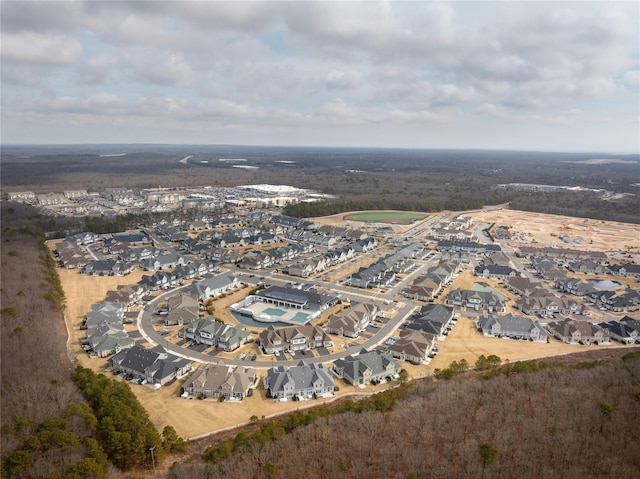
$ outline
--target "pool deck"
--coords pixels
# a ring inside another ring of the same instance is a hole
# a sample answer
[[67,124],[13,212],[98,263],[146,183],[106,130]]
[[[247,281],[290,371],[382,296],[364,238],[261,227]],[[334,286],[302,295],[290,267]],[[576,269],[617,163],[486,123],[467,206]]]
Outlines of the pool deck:
[[230,306],[231,311],[252,317],[256,322],[263,323],[266,328],[270,323],[278,322],[298,326],[305,325],[320,314],[320,312],[310,311],[302,311],[298,309],[290,309],[282,307],[275,307],[271,304],[256,301],[250,304],[245,304],[237,303]]

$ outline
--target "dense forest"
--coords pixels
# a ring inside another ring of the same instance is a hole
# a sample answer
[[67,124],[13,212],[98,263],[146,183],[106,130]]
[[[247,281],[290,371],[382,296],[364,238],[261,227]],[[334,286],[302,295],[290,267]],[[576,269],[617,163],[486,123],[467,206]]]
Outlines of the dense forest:
[[[638,155],[612,155],[605,153],[564,153],[472,150],[415,150],[405,149],[248,147],[238,146],[89,145],[85,146],[15,146],[2,149],[3,190],[59,191],[76,188],[100,191],[108,187],[146,188],[150,187],[231,186],[262,183],[287,184],[333,195],[336,199],[322,204],[290,207],[287,214],[306,217],[371,208],[421,211],[464,210],[505,203],[516,209],[583,217],[599,218],[640,223],[640,159]],[[525,192],[498,186],[511,183],[530,183],[606,190],[617,196],[581,191],[568,191],[563,193]],[[253,168],[235,168],[239,164],[219,159],[237,159],[240,165]],[[589,161],[603,157],[595,163]]]
[[44,231],[36,225],[41,218],[25,205],[4,203],[2,207],[2,232],[0,304],[1,368],[2,373],[0,415],[2,477],[69,479],[122,477],[123,471],[149,468],[152,462],[148,448],[155,447],[155,460],[161,461],[166,452],[184,451],[187,445],[169,425],[160,434],[150,423],[145,411],[126,384],[82,369],[75,370],[66,350],[67,335],[63,318],[65,298],[50,250],[44,245]]
[[417,381],[357,403],[347,401],[331,409],[324,407],[257,424],[254,434],[241,433],[206,449],[201,459],[173,465],[169,473],[170,479],[227,477],[234,478],[314,477],[339,478],[437,478],[456,477],[589,478],[610,477],[631,479],[640,475],[640,429],[634,426],[640,421],[640,353],[637,348],[620,359],[611,361],[584,361],[574,364],[540,361],[508,363],[500,367],[488,357],[472,372],[465,372],[467,365],[452,363],[449,379]]

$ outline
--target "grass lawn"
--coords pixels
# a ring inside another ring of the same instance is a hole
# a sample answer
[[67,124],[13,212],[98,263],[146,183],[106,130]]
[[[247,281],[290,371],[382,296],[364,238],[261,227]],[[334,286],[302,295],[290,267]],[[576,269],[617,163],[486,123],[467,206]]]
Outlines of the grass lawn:
[[365,212],[346,215],[344,216],[344,220],[374,223],[402,224],[409,224],[424,219],[427,215],[418,213],[400,212],[373,211],[371,212]]

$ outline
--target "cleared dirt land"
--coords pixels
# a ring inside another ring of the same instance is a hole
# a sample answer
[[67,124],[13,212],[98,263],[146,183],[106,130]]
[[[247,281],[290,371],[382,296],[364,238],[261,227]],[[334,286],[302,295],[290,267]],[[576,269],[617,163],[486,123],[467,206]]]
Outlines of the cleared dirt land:
[[[264,390],[260,387],[254,396],[241,403],[218,402],[213,400],[182,399],[178,396],[184,380],[158,390],[146,386],[132,385],[132,390],[147,410],[153,422],[160,430],[167,424],[174,426],[180,436],[191,438],[248,422],[252,416],[261,417],[319,404],[324,400],[289,403],[276,403],[264,397]],[[585,242],[572,248],[605,251],[621,249],[640,251],[638,225],[605,222],[501,210],[470,214],[476,223],[483,222],[509,225],[514,229],[525,234],[529,241],[535,239],[543,246],[556,239],[549,234],[564,231],[570,236],[581,236]],[[446,368],[454,360],[466,359],[470,364],[474,364],[478,356],[494,354],[505,360],[513,361],[601,349],[622,348],[618,343],[602,346],[565,345],[555,340],[545,343],[540,343],[483,337],[475,328],[473,319],[460,318],[456,326],[441,346],[439,353],[428,366],[413,366],[407,363],[403,364],[413,378],[431,374],[435,368]],[[106,359],[90,359],[79,346],[86,333],[78,328],[92,304],[103,301],[107,292],[114,289],[120,284],[134,284],[141,278],[143,271],[137,270],[125,277],[105,277],[81,275],[78,270],[60,270],[59,272],[66,296],[66,317],[70,332],[69,351],[77,362],[98,372],[105,372]],[[225,312],[227,304],[246,294],[245,290],[233,294],[215,304],[216,314],[233,323],[232,317]],[[370,393],[382,389],[385,385],[363,389],[347,386],[341,381],[336,381],[341,390],[337,395]],[[342,215],[318,221],[327,224],[346,224]],[[464,273],[451,287],[461,286],[473,280]],[[135,331],[135,324],[126,327]],[[407,227],[393,226],[394,230]],[[354,227],[362,223],[349,223]]]

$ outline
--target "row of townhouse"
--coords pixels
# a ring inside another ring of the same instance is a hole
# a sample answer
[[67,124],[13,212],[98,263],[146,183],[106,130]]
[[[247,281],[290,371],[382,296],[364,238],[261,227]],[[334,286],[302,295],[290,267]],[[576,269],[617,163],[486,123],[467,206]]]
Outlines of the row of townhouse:
[[474,274],[479,277],[503,280],[514,277],[519,276],[519,272],[515,269],[509,266],[497,264],[488,264],[482,263],[474,268]]
[[128,376],[141,382],[151,384],[163,386],[183,377],[191,371],[193,362],[189,359],[182,358],[167,352],[163,347],[159,345],[152,349],[148,349],[135,345],[130,348],[120,351],[108,360],[108,364],[114,371]]
[[160,289],[167,289],[178,285],[187,280],[202,276],[205,280],[213,272],[217,271],[217,266],[214,262],[208,261],[203,261],[184,264],[180,264],[172,270],[162,271],[157,271],[150,275],[143,275],[141,279],[138,283],[142,285],[150,291],[156,291]]
[[455,323],[454,314],[454,308],[438,304],[431,304],[423,305],[420,311],[410,316],[405,326],[407,330],[416,330],[433,335],[438,338],[441,338],[452,329]]
[[502,251],[500,245],[494,244],[487,244],[470,241],[440,240],[437,244],[436,249],[441,252],[450,252],[452,251],[468,253],[470,255],[483,256]]
[[191,340],[198,344],[203,344],[211,346],[227,351],[232,351],[242,346],[249,340],[251,335],[244,328],[228,325],[215,320],[212,316],[198,319],[183,327],[179,332],[180,337]]
[[[600,325],[587,321],[567,319],[555,322],[551,322],[546,325],[546,329],[538,321],[522,316],[509,314],[502,316],[492,315],[482,316],[476,321],[477,328],[486,336],[546,342],[550,335],[567,344],[607,344],[610,340],[612,330],[620,331],[618,322],[604,323]],[[629,324],[633,330],[636,326],[640,332],[640,322],[631,320]],[[628,335],[626,340],[633,344],[638,336],[638,330],[631,339]]]
[[380,312],[380,308],[376,304],[368,303],[351,302],[347,308],[329,317],[327,325],[325,329],[328,333],[340,336],[352,338],[357,338],[360,334]]
[[437,266],[429,268],[426,274],[415,279],[409,287],[405,288],[402,292],[403,296],[416,300],[427,301],[433,301],[453,280],[460,270],[461,266],[461,262],[453,262],[441,260]]
[[420,330],[404,329],[399,332],[399,336],[391,340],[387,340],[382,347],[383,351],[387,352],[393,357],[402,361],[407,361],[416,364],[421,364],[426,363],[433,349],[435,341],[435,335],[424,332]]
[[566,265],[569,270],[576,273],[587,274],[609,274],[617,276],[640,277],[640,265],[632,263],[616,264],[611,264],[593,261],[594,260],[583,260],[579,261],[567,262]]
[[489,312],[504,312],[506,300],[501,294],[489,287],[475,282],[471,290],[459,288],[448,293],[445,300],[445,304],[465,308],[469,310],[481,311],[486,310]]
[[370,352],[363,348],[358,355],[350,355],[335,361],[332,367],[332,372],[338,377],[344,380],[351,385],[366,385],[372,383],[377,383],[397,377],[402,369],[400,364],[396,361],[390,353],[375,350]]
[[567,278],[567,272],[553,259],[545,257],[532,257],[530,260],[530,264],[539,276],[546,280],[553,281],[559,281]]
[[599,308],[603,308],[615,312],[629,312],[636,311],[640,302],[640,290],[628,288],[620,292],[614,291],[594,291],[586,294],[585,297]]
[[636,319],[629,316],[626,316],[618,321],[612,321],[600,323],[599,326],[608,331],[611,338],[628,345],[637,343],[640,344],[640,319]]
[[372,250],[376,245],[375,238],[369,237],[353,243],[337,248],[329,250],[322,254],[291,265],[288,271],[290,275],[300,277],[307,277],[321,272],[328,268],[347,261],[353,258],[357,252],[366,252]]
[[296,243],[285,246],[278,246],[261,251],[246,253],[239,261],[239,265],[248,269],[262,269],[291,260],[302,255],[310,253],[314,251],[315,247],[308,243]]
[[244,366],[233,366],[227,365],[221,358],[217,362],[200,366],[190,377],[183,388],[186,392],[197,397],[208,398],[218,398],[223,397],[227,400],[239,401],[252,394],[251,391],[257,387],[258,377],[255,368]]
[[528,259],[545,257],[550,258],[568,260],[590,260],[603,263],[607,261],[607,257],[606,253],[591,251],[574,250],[569,249],[545,247],[539,248],[527,246],[518,246],[516,249],[516,254],[521,257],[524,257]]
[[109,258],[101,260],[93,260],[86,263],[81,269],[81,273],[96,276],[123,276],[129,274],[135,270],[135,264],[122,261],[119,261]]
[[367,267],[361,268],[350,276],[349,282],[351,286],[362,288],[379,287],[388,286],[397,273],[406,273],[414,264],[412,260],[400,254],[392,254],[380,259],[375,263]]
[[320,327],[309,324],[308,325],[277,328],[271,326],[259,333],[258,340],[259,347],[266,354],[272,354],[276,352],[295,351],[301,351],[323,347],[332,347],[333,343],[327,333]]

